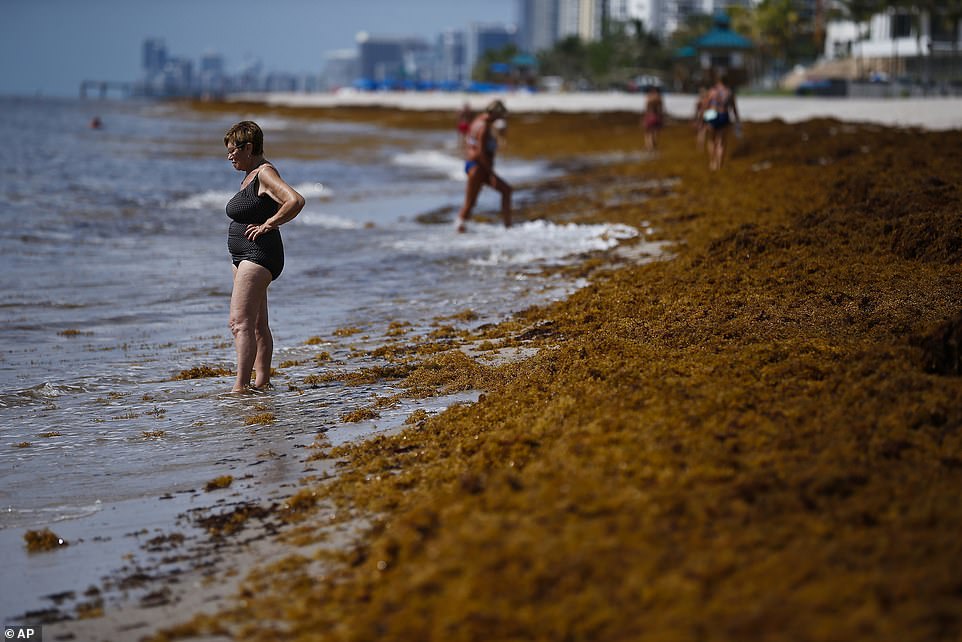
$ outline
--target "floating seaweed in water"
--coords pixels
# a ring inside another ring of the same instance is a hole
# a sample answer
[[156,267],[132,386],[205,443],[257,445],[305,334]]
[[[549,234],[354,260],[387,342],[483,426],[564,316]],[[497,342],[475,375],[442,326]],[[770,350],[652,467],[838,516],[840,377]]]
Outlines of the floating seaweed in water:
[[204,378],[212,378],[230,376],[234,374],[230,369],[216,366],[203,365],[198,366],[182,371],[172,379],[175,380],[188,380]]
[[367,408],[362,408],[343,414],[340,418],[341,421],[347,423],[356,423],[361,421],[377,419],[381,416],[377,411]]
[[392,321],[389,326],[385,336],[392,337],[398,337],[406,334],[411,326],[411,323],[407,322]]
[[62,547],[68,546],[68,542],[51,531],[47,528],[39,531],[29,530],[24,534],[24,538],[28,551],[32,553],[50,551]]
[[245,425],[268,425],[272,423],[277,419],[274,413],[268,411],[249,416],[245,418]]
[[333,333],[335,336],[342,337],[347,337],[355,335],[360,333],[363,331],[359,328],[355,327],[345,327],[336,329]]
[[233,476],[229,475],[224,475],[215,478],[209,481],[205,485],[205,491],[209,492],[230,487],[234,480]]
[[64,329],[66,330],[59,331],[57,335],[70,338],[86,335],[91,335],[94,333],[87,331],[82,331],[75,329]]

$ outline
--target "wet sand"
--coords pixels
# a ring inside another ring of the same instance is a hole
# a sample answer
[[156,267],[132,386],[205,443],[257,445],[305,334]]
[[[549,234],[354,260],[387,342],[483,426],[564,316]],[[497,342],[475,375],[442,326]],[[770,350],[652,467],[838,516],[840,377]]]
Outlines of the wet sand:
[[[271,542],[271,558],[218,567],[241,579],[239,592],[193,620],[191,602],[174,599],[185,622],[175,625],[161,610],[137,631],[161,640],[217,635],[235,639],[416,640],[957,640],[962,630],[962,506],[956,497],[962,484],[962,360],[962,135],[826,120],[750,123],[721,173],[710,173],[687,122],[671,123],[655,156],[637,159],[643,141],[635,112],[523,114],[511,119],[509,154],[552,157],[569,169],[567,177],[547,182],[517,218],[627,223],[670,245],[661,260],[631,254],[631,245],[590,257],[569,272],[591,283],[564,301],[525,312],[507,322],[387,344],[376,353],[391,365],[371,374],[395,380],[413,397],[482,389],[481,399],[434,416],[412,415],[405,431],[335,448],[318,442],[316,456],[331,459],[337,475],[307,482],[275,515],[283,538]],[[383,119],[396,125],[432,127],[450,115],[373,109],[325,110],[327,117]],[[333,537],[331,528],[361,536]]]

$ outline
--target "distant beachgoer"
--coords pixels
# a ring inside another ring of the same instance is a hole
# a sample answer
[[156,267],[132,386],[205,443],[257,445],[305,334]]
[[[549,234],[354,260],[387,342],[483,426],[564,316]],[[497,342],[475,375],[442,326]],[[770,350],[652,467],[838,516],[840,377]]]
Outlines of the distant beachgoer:
[[92,129],[100,129],[102,126],[102,120],[97,116],[95,116],[90,119],[89,126]]
[[459,146],[463,147],[464,139],[467,134],[475,115],[469,104],[466,101],[458,115],[457,126]]
[[487,184],[501,193],[501,214],[505,227],[511,227],[511,203],[512,187],[494,172],[494,160],[498,142],[493,130],[494,121],[505,118],[508,112],[501,100],[495,100],[486,107],[485,111],[478,115],[472,122],[465,137],[465,170],[467,177],[464,202],[457,217],[457,232],[465,232],[466,222],[470,217],[482,187]]
[[226,213],[232,220],[229,227],[228,247],[233,263],[233,284],[230,306],[230,327],[234,338],[237,357],[237,373],[232,392],[247,392],[251,390],[251,373],[255,373],[254,390],[269,387],[273,342],[268,322],[267,287],[279,277],[284,265],[284,249],[278,227],[296,217],[305,204],[304,198],[281,178],[274,166],[264,158],[263,133],[260,127],[252,121],[242,121],[231,127],[223,137],[228,157],[235,169],[245,173],[240,190],[226,204]]
[[655,151],[657,147],[658,138],[658,134],[664,123],[664,105],[661,94],[657,88],[653,86],[647,90],[645,110],[642,122],[645,134],[645,147],[648,152]]
[[706,101],[706,106],[703,117],[710,127],[710,158],[709,167],[713,172],[721,169],[725,156],[728,131],[733,121],[740,123],[734,92],[728,85],[725,76],[720,76],[715,84],[709,91]]

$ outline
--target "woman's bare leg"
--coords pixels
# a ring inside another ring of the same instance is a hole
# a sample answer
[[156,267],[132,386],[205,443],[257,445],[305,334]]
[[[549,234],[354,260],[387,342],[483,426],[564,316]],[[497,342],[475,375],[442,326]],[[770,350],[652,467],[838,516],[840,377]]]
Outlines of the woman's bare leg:
[[465,232],[465,223],[469,218],[474,207],[483,184],[483,172],[479,167],[475,167],[468,173],[466,182],[465,195],[465,199],[457,218],[457,232]]
[[265,288],[264,296],[255,325],[255,335],[256,353],[254,361],[255,382],[253,387],[264,388],[270,384],[272,355],[273,351],[273,340],[268,321],[268,313],[267,292]]
[[237,368],[236,379],[232,392],[243,392],[249,390],[251,374],[258,354],[257,331],[257,323],[262,307],[266,307],[266,293],[272,277],[269,271],[263,267],[248,261],[241,261],[240,265],[234,268],[234,280],[231,298],[229,324],[234,337],[237,356]]
[[723,164],[725,155],[727,132],[727,127],[713,132],[712,151],[712,170],[720,170]]
[[496,174],[492,174],[490,180],[490,185],[500,192],[501,196],[501,214],[503,221],[505,227],[511,227],[512,222],[511,219],[512,210],[511,201],[513,188]]

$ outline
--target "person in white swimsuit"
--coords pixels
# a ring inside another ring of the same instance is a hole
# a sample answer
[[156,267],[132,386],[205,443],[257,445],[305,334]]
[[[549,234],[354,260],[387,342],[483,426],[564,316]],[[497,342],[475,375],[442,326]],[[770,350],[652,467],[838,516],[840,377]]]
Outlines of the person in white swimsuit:
[[726,146],[729,127],[733,121],[741,125],[734,93],[728,86],[726,77],[722,75],[718,79],[707,95],[704,113],[704,118],[710,129],[709,154],[709,169],[715,171],[721,169],[725,156]]

